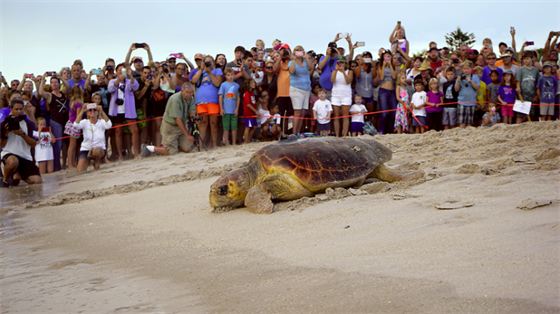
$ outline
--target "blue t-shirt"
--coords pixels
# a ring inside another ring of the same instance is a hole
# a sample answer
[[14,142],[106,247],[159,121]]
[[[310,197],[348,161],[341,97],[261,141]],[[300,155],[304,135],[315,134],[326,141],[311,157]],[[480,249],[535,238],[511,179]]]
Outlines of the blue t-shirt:
[[[477,96],[477,92],[474,88],[471,83],[467,82],[467,79],[462,79],[460,83],[460,88],[458,98],[458,104],[465,106],[476,106]],[[470,75],[472,82],[480,86],[480,81],[477,75]]]
[[556,77],[552,76],[541,76],[537,84],[537,88],[540,89],[540,103],[555,103],[555,96],[556,94],[558,81]]
[[76,84],[77,84],[83,89],[81,90],[85,90],[85,82],[87,81],[83,80],[83,79],[77,82],[72,79],[70,79],[68,80],[69,88],[70,89]]
[[502,101],[506,102],[508,104],[514,104],[517,93],[516,89],[506,85],[507,86],[500,86],[498,89],[498,95],[501,96]]
[[[11,113],[11,111],[9,107],[5,107],[5,108],[0,109],[0,122],[4,121],[6,117],[10,115]],[[27,115],[26,118],[27,120],[31,120],[30,119]]]
[[239,85],[235,82],[230,83],[226,81],[221,84],[217,95],[223,95],[223,107],[226,114],[234,114],[237,107],[237,102],[239,95]]
[[[219,100],[218,99],[218,88],[213,83],[210,77],[205,70],[200,79],[201,81],[200,86],[196,88],[195,101],[196,104],[203,103],[211,103],[218,104]],[[222,70],[218,68],[211,71],[214,76],[223,75]],[[197,81],[192,83],[198,86]]]
[[[490,76],[491,71],[494,71],[487,66],[483,68],[483,74],[481,78],[482,81],[486,83],[486,85],[488,85],[492,83]],[[503,73],[503,71],[502,69],[498,67],[496,70],[497,71],[499,75],[498,82],[501,82]]]
[[[332,90],[333,86],[333,84],[331,81],[331,77],[332,71],[336,71],[336,65],[338,58],[337,56],[336,58],[327,60],[325,65],[323,69],[322,70],[320,77],[320,83],[321,87],[327,90]],[[319,64],[326,57],[324,56],[320,58]]]
[[[303,65],[299,66],[296,61],[294,74],[290,74],[290,87],[294,87],[302,90],[311,91],[311,86],[310,71],[306,62],[303,60]],[[293,61],[289,61],[288,67],[290,67]]]

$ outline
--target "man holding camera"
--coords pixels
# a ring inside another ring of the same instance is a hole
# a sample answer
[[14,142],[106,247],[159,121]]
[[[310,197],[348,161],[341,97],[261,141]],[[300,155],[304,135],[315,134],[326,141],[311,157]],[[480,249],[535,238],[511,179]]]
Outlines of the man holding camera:
[[1,134],[0,147],[3,149],[1,153],[1,158],[4,165],[4,176],[2,181],[0,187],[18,186],[20,180],[24,180],[29,184],[33,184],[42,183],[42,179],[38,168],[33,161],[31,153],[31,148],[36,146],[37,140],[30,136],[36,128],[34,123],[27,119],[23,114],[24,108],[24,102],[20,99],[13,99],[10,103],[10,114],[0,125]]
[[162,141],[163,147],[157,147],[143,144],[142,147],[141,157],[147,157],[152,153],[158,153],[164,155],[169,155],[176,154],[180,151],[188,153],[193,145],[194,141],[194,137],[188,133],[185,125],[191,117],[196,116],[196,109],[194,97],[194,89],[191,83],[186,82],[182,86],[181,92],[173,94],[168,100],[160,130],[162,137]]

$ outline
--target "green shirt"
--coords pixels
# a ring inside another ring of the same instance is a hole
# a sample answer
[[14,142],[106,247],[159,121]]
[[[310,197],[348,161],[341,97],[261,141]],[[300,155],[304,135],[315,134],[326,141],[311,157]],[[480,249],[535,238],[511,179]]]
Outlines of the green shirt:
[[190,113],[196,113],[196,108],[195,104],[194,97],[188,100],[185,100],[181,92],[177,92],[171,96],[168,100],[163,118],[163,120],[167,122],[172,125],[177,126],[175,118],[179,118],[185,123],[188,121]]

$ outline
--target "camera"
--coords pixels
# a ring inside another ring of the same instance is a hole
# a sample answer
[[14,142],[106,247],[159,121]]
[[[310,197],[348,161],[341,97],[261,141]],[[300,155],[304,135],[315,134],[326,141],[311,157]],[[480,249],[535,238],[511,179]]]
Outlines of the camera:
[[203,119],[202,117],[194,116],[189,118],[190,122],[198,121],[202,121]]
[[169,70],[166,64],[165,63],[162,67],[163,72],[165,73],[169,73]]
[[8,126],[8,130],[10,131],[19,130],[20,128],[19,122],[26,118],[26,116],[25,115],[17,116],[10,115],[5,118],[6,123]]
[[204,63],[205,67],[210,68],[212,66],[212,62],[211,61],[207,61],[205,62]]
[[111,65],[107,65],[106,67],[107,71],[113,71],[114,70],[114,66]]
[[337,44],[335,42],[331,42],[328,44],[328,48],[337,48]]
[[115,104],[116,102],[116,105],[120,106],[124,104],[124,100],[122,99],[116,99]]
[[465,80],[466,79],[466,75],[462,74],[461,77],[462,80]]

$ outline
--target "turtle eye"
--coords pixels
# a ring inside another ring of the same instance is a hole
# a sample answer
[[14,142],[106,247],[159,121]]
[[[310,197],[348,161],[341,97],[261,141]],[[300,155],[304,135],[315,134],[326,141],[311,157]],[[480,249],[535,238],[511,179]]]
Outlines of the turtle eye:
[[217,188],[217,194],[220,195],[227,195],[228,191],[228,185],[222,185]]

